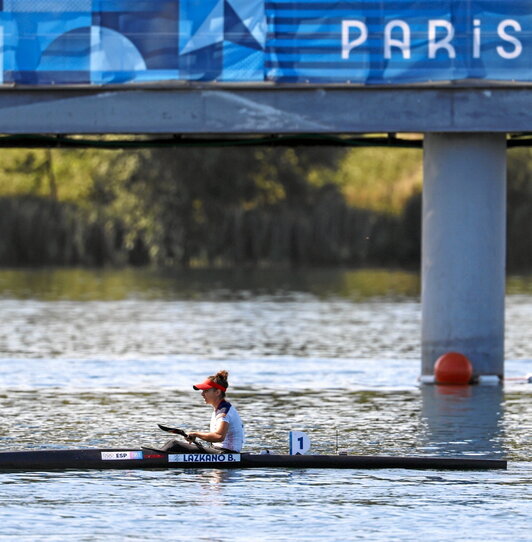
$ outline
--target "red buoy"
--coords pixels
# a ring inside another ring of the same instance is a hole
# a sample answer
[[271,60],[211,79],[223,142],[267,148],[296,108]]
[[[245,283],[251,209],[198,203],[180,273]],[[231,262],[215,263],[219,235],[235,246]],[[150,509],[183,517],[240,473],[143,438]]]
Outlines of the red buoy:
[[443,384],[466,385],[470,383],[473,373],[473,368],[471,363],[465,355],[455,352],[449,352],[439,357],[435,364],[434,369],[435,380],[437,384]]

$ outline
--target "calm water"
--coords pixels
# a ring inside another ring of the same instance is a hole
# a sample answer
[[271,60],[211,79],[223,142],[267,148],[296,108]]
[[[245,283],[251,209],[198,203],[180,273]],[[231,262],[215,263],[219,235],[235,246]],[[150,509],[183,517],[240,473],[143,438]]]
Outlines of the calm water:
[[[134,446],[165,441],[155,422],[197,429],[205,427],[211,414],[189,385],[220,368],[229,369],[233,402],[237,404],[248,429],[247,449],[287,452],[287,431],[298,428],[310,434],[313,452],[334,453],[336,446],[361,454],[504,456],[510,461],[508,472],[264,470],[227,472],[219,470],[27,473],[0,473],[0,539],[27,540],[234,540],[420,540],[530,540],[529,524],[532,513],[532,385],[509,379],[503,387],[444,388],[416,385],[419,372],[419,278],[414,274],[381,272],[194,272],[170,275],[128,271],[101,273],[65,270],[36,272],[0,271],[0,449],[108,446]],[[508,281],[507,316],[506,377],[517,377],[532,372],[532,279],[514,278]]]

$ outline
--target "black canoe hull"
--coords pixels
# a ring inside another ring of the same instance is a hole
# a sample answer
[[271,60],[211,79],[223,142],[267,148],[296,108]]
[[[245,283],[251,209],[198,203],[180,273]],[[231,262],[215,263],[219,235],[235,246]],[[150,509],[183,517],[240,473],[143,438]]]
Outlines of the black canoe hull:
[[22,470],[91,469],[196,468],[232,469],[239,468],[289,468],[312,469],[384,469],[395,468],[410,469],[465,470],[507,469],[506,460],[466,458],[411,457],[338,455],[281,455],[267,454],[263,455],[247,454],[168,454],[146,449],[121,448],[117,449],[30,450],[26,451],[0,452],[0,471]]

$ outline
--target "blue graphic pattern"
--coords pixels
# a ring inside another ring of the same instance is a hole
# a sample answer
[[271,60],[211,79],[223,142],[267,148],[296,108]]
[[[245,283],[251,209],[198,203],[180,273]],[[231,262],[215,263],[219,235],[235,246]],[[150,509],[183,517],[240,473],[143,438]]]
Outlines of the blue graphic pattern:
[[532,0],[355,0],[35,0],[0,0],[0,83],[24,85],[90,84],[114,84],[157,81],[194,81],[387,84],[486,79],[493,80],[532,81]]
[[[279,82],[291,82],[385,84],[478,79],[532,81],[532,0],[515,0],[504,2],[497,0],[439,0],[404,0],[382,1],[368,0],[328,2],[323,0],[266,0],[268,28],[266,71],[268,79]],[[389,23],[388,40],[405,43],[407,31],[409,45],[406,52],[397,46],[391,46],[386,52],[386,27]],[[362,27],[354,25],[348,29],[347,36],[342,37],[342,26],[347,21],[357,21]],[[361,44],[350,49],[349,44],[362,37],[363,31],[368,34]],[[432,41],[436,50],[431,53],[430,20],[435,21]],[[342,56],[342,42],[347,42],[346,57]],[[453,37],[446,48],[443,44],[451,32]],[[507,58],[517,53],[520,47],[522,52],[514,58]]]

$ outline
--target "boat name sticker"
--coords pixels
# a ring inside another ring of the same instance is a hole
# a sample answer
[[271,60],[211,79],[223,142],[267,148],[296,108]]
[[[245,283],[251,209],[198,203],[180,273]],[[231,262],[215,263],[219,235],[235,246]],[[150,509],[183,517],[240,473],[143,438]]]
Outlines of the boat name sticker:
[[111,452],[101,452],[101,456],[102,460],[136,460],[143,459],[143,451],[113,451]]
[[231,463],[240,461],[240,454],[229,453],[223,454],[192,454],[168,454],[168,463]]

